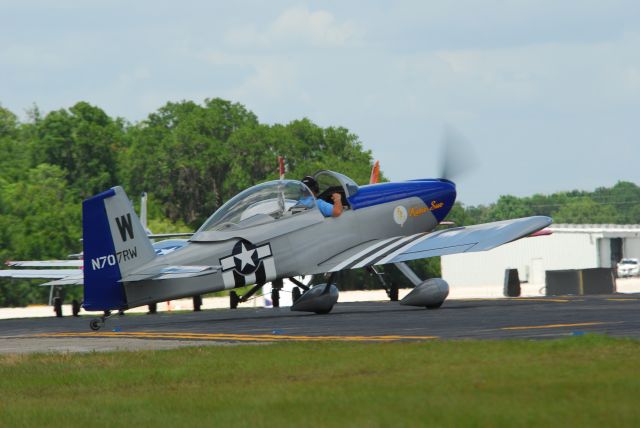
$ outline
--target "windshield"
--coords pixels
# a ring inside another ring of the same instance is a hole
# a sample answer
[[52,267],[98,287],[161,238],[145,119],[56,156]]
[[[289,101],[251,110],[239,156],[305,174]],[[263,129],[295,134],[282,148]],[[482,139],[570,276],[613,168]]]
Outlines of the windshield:
[[203,225],[197,232],[226,230],[232,228],[241,228],[273,221],[283,216],[315,208],[315,200],[306,186],[299,181],[289,180],[281,180],[268,182],[254,186],[240,193],[231,199],[215,212]]
[[349,197],[354,195],[358,191],[358,187],[356,183],[348,177],[342,174],[333,171],[323,170],[316,173],[314,177],[318,183],[319,187],[319,194],[329,191],[329,192],[334,191],[340,187],[342,187],[345,192],[345,196]]
[[622,259],[621,264],[637,265],[640,262],[636,259]]

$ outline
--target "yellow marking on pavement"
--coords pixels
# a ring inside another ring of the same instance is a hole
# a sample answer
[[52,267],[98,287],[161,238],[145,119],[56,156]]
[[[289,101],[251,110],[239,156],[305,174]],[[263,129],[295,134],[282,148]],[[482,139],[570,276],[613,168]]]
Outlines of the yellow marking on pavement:
[[478,301],[533,301],[548,302],[565,303],[573,301],[583,301],[583,299],[559,299],[537,298],[527,298],[517,297],[511,298],[501,297],[499,298],[478,298],[456,299],[451,299],[457,301],[465,301],[469,302]]
[[549,329],[553,328],[576,327],[580,327],[597,325],[610,324],[605,322],[587,322],[583,323],[563,324],[553,324],[533,326],[524,326],[504,327],[500,330],[516,330],[537,329]]
[[640,300],[640,299],[634,298],[608,298],[605,300],[612,301],[632,301],[634,302]]
[[313,336],[274,334],[242,334],[204,333],[162,332],[103,332],[99,333],[93,332],[77,333],[45,333],[32,335],[27,337],[79,337],[102,338],[108,337],[148,339],[169,339],[223,341],[250,341],[254,342],[271,341],[382,341],[419,340],[426,340],[437,339],[437,336],[416,336],[394,335],[368,336]]

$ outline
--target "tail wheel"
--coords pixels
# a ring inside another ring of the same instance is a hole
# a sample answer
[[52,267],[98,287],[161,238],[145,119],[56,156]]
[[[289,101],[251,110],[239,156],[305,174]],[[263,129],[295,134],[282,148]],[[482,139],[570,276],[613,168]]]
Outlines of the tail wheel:
[[102,327],[103,323],[101,319],[99,318],[95,318],[90,321],[90,326],[91,330],[96,331],[100,329]]

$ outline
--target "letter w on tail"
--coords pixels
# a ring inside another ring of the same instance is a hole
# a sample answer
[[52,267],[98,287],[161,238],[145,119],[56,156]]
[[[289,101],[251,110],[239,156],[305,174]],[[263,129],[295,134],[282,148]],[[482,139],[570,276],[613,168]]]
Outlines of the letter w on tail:
[[131,215],[132,214],[128,213],[115,219],[123,242],[127,242],[127,234],[131,240],[134,238],[133,229],[131,218]]

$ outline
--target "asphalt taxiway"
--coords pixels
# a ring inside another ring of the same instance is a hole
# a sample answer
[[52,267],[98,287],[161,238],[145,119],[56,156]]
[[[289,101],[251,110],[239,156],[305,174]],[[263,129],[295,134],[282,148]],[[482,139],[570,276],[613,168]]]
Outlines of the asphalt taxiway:
[[40,318],[0,320],[0,353],[68,351],[73,352],[110,350],[161,349],[192,345],[334,340],[347,341],[402,341],[464,339],[548,338],[595,333],[624,337],[640,338],[640,294],[618,294],[602,296],[584,296],[488,299],[447,300],[440,309],[434,310],[401,306],[396,302],[366,302],[338,303],[330,314],[322,315],[292,312],[287,308],[270,309],[256,308],[229,309],[147,315],[113,316],[99,332],[89,330],[90,316],[58,318]]

